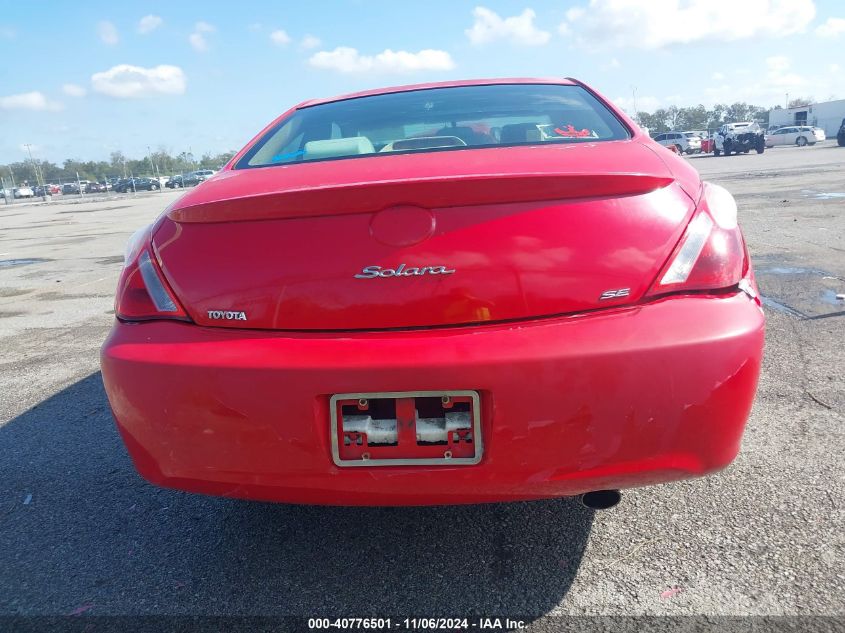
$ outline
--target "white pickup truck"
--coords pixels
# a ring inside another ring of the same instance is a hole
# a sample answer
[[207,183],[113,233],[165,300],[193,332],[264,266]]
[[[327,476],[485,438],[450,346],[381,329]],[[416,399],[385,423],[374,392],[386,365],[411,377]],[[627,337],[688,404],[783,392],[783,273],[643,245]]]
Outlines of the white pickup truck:
[[723,153],[726,157],[733,153],[747,153],[753,149],[760,155],[765,151],[765,136],[763,131],[756,122],[736,122],[722,125],[716,133],[714,141],[714,153],[716,157]]

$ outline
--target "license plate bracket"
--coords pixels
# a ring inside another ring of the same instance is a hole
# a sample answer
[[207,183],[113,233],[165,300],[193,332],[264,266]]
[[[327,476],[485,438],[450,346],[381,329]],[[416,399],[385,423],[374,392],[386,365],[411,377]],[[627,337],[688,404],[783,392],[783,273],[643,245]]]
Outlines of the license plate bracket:
[[335,394],[330,400],[332,458],[336,465],[346,467],[441,465],[453,466],[479,464],[483,451],[479,394],[471,390],[448,390],[444,391],[378,392]]

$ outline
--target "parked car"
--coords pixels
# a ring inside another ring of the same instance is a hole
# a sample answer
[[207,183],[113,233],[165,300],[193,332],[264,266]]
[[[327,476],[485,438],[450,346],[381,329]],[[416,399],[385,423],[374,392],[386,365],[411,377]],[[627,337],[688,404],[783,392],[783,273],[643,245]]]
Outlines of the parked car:
[[813,145],[817,142],[825,139],[823,130],[809,126],[786,126],[778,129],[766,135],[766,147],[771,148],[776,146],[795,145],[799,146]]
[[695,132],[669,132],[656,135],[653,139],[658,143],[666,147],[673,146],[677,153],[682,154],[688,154],[699,153],[701,150],[701,139]]
[[841,147],[845,147],[845,118],[843,118],[842,122],[838,130],[837,135],[837,144]]
[[80,186],[75,182],[70,183],[63,183],[61,190],[62,194],[66,195],[71,194],[80,194]]
[[758,383],[764,338],[764,316],[732,196],[647,137],[623,112],[576,80],[501,80],[400,86],[293,107],[253,140],[214,183],[189,190],[129,243],[117,290],[113,328],[101,351],[102,375],[113,413],[135,466],[152,483],[196,492],[283,502],[353,505],[414,505],[503,501],[579,495],[590,508],[614,506],[621,490],[718,472],[735,458]]
[[157,178],[142,177],[144,178],[135,178],[135,186],[136,190],[141,190],[156,191],[161,189],[161,185]]
[[87,182],[84,186],[83,192],[87,194],[107,192],[106,186],[98,182]]
[[192,173],[197,176],[205,180],[217,173],[213,170],[207,169],[199,169],[201,170],[196,170]]
[[27,186],[21,186],[13,189],[13,198],[31,198],[35,195],[34,191],[31,187]]
[[131,178],[127,178],[123,179],[119,179],[113,186],[113,191],[117,193],[125,193],[128,191],[133,191],[133,185],[132,187],[133,179]]
[[193,186],[197,185],[204,181],[204,177],[198,175],[194,172],[188,174],[172,176],[165,184],[166,187],[174,189]]
[[35,197],[40,197],[48,195],[54,195],[60,191],[60,188],[54,185],[46,184],[37,186],[33,189]]
[[695,153],[701,153],[701,143],[704,137],[698,131],[687,131],[682,133],[686,137],[688,146],[686,154]]
[[161,187],[158,181],[154,178],[140,177],[135,177],[119,181],[112,189],[116,192],[123,193],[146,190],[147,191],[155,191],[160,189]]

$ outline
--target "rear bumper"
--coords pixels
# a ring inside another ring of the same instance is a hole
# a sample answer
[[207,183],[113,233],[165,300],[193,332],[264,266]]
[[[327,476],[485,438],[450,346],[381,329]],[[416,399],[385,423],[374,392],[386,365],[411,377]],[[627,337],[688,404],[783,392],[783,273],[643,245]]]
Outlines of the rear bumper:
[[[205,328],[177,322],[116,323],[102,350],[103,378],[116,421],[138,471],[152,483],[201,493],[299,503],[358,505],[402,505],[485,502],[566,496],[597,489],[634,487],[698,476],[723,468],[735,457],[756,390],[763,345],[764,318],[760,307],[743,293],[727,297],[679,296],[634,308],[524,323],[423,331],[331,334],[284,333]],[[480,392],[484,454],[479,464],[470,466],[397,466],[366,468],[337,467],[331,456],[329,399],[335,393],[471,389]]]

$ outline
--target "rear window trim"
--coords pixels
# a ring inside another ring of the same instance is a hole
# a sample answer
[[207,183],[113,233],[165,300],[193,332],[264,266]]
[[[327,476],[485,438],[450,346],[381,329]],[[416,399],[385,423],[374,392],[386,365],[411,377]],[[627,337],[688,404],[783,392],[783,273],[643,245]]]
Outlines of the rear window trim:
[[[260,169],[317,163],[412,154],[423,154],[484,149],[519,147],[543,147],[551,145],[567,145],[627,141],[633,139],[634,131],[617,113],[611,105],[587,86],[578,82],[570,83],[524,82],[492,82],[480,84],[461,84],[453,86],[436,86],[416,88],[409,90],[386,91],[381,93],[351,96],[331,101],[321,101],[314,103],[306,103],[291,110],[288,115],[282,118],[263,133],[244,152],[232,167],[233,170]],[[625,138],[602,139],[570,137],[533,143],[505,143],[429,148],[424,151],[416,149],[392,151],[388,153],[379,153],[328,157],[293,163],[262,164],[250,165],[249,162],[261,147],[264,141],[272,136],[298,112],[328,104],[350,101],[385,95],[457,88],[496,86],[555,86],[580,88],[588,94],[619,124],[626,134]]]

